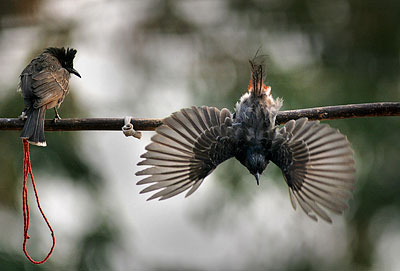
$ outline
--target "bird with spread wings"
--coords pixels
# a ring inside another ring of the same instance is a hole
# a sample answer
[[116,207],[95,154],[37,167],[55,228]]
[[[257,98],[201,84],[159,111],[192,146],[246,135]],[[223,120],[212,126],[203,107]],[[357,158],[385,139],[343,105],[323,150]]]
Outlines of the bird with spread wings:
[[275,125],[276,116],[282,104],[282,100],[272,98],[271,87],[264,84],[265,72],[264,60],[262,56],[256,56],[250,61],[251,77],[247,92],[240,99],[233,114],[226,107],[221,110],[214,107],[195,107],[179,110],[163,120],[163,125],[156,129],[156,133],[151,139],[152,143],[145,147],[147,152],[142,155],[143,160],[137,165],[149,167],[136,173],[137,176],[148,176],[138,182],[139,185],[149,185],[140,193],[155,192],[149,199],[167,199],[185,191],[187,197],[196,191],[206,177],[220,164],[226,160],[234,157],[254,175],[257,182],[270,161],[274,163],[281,169],[289,190],[290,199],[294,210],[298,204],[309,217],[316,221],[319,217],[328,222],[333,222],[325,209],[341,215],[347,207],[347,202],[355,185],[355,172],[353,152],[346,137],[337,130],[317,121],[308,121],[306,117],[289,121],[282,128]]

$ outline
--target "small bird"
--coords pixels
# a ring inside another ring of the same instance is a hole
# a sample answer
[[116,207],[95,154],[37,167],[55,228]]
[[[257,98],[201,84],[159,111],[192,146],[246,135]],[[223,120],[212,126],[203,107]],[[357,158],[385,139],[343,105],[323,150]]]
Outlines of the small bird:
[[220,164],[233,156],[254,175],[258,185],[261,175],[271,160],[281,169],[289,190],[289,194],[292,206],[296,210],[297,203],[311,219],[317,221],[319,217],[331,224],[331,219],[324,208],[341,215],[347,207],[347,202],[355,185],[355,172],[353,152],[346,138],[339,131],[317,121],[309,121],[305,118],[291,120],[282,127],[275,126],[275,120],[282,103],[281,98],[274,99],[271,94],[271,87],[264,84],[265,72],[264,56],[256,56],[250,62],[251,76],[248,92],[243,95],[237,103],[233,114],[226,108],[220,109],[205,106],[183,109],[164,119],[163,125],[156,129],[156,134],[151,138],[152,142],[146,146],[147,152],[141,156],[144,160],[137,164],[141,166],[151,166],[136,173],[137,176],[149,176],[139,181],[137,185],[150,184],[141,193],[156,191],[148,200],[155,199],[164,200],[187,190],[186,197],[196,191],[206,177]]
[[51,47],[44,50],[44,52],[32,60],[22,72],[20,76],[18,91],[21,92],[24,99],[25,108],[20,118],[26,119],[20,138],[27,139],[29,143],[39,146],[46,146],[44,131],[44,122],[46,110],[54,107],[55,115],[55,121],[60,118],[57,109],[60,106],[69,90],[69,81],[71,73],[81,78],[79,73],[73,68],[73,60],[77,51],[71,48],[57,48]]

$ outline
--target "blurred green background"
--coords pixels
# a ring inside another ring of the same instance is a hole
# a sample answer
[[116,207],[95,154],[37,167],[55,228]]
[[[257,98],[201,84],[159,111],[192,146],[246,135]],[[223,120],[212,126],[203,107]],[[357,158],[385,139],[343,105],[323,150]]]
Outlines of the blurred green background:
[[[22,182],[22,145],[17,131],[0,131],[0,270],[400,270],[399,252],[400,248],[400,119],[396,117],[328,121],[348,137],[355,151],[357,170],[357,187],[345,217],[334,216],[334,225],[309,220],[303,213],[291,209],[285,183],[278,169],[272,166],[265,172],[260,187],[237,161],[227,161],[210,176],[192,197],[185,199],[181,196],[162,202],[147,202],[136,185],[137,162],[152,133],[146,132],[142,141],[128,139],[118,132],[62,132],[46,133],[48,148],[31,147],[32,164],[43,208],[55,230],[57,241],[55,253],[45,265],[33,266],[22,254],[23,223],[21,206]],[[342,0],[335,1],[289,0],[182,1],[68,0],[2,0],[0,6],[0,117],[17,117],[23,109],[23,100],[15,91],[19,74],[32,58],[49,46],[70,46],[79,50],[74,65],[83,78],[71,77],[70,92],[59,111],[62,117],[122,117],[126,115],[141,117],[164,117],[181,108],[193,105],[209,105],[231,109],[246,89],[250,75],[248,61],[260,47],[267,56],[267,80],[275,97],[284,97],[284,110],[329,105],[400,100],[400,3],[396,1],[376,1]],[[49,234],[37,211],[30,191],[32,214],[29,251],[36,260],[45,255],[51,243]]]

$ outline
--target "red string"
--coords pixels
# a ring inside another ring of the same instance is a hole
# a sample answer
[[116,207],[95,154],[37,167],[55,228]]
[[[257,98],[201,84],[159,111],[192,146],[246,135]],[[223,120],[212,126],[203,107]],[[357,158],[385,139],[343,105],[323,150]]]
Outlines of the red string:
[[[27,140],[23,138],[24,154],[24,169],[23,192],[22,196],[23,198],[23,205],[24,227],[24,232],[23,251],[26,256],[32,263],[37,264],[41,264],[47,261],[51,255],[54,249],[55,245],[55,237],[54,232],[41,207],[32,171],[29,150],[29,144]],[[29,174],[30,174],[38,208],[51,233],[52,241],[52,246],[49,252],[45,258],[40,261],[36,261],[31,258],[26,249],[27,241],[30,237],[28,233],[30,220],[30,215],[28,199],[27,179]]]

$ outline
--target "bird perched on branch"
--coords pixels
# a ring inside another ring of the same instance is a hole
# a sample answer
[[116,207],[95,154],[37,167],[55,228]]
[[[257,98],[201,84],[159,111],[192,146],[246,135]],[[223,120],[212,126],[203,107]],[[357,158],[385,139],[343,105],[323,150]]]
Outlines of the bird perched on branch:
[[143,160],[137,165],[152,166],[136,173],[137,176],[149,176],[141,180],[137,184],[151,184],[140,192],[158,191],[149,198],[164,200],[187,190],[186,196],[190,195],[200,186],[204,179],[221,163],[230,158],[234,157],[250,171],[258,183],[261,175],[270,161],[276,164],[282,171],[285,180],[289,188],[289,193],[292,206],[296,210],[297,202],[306,214],[317,222],[317,216],[328,222],[333,222],[323,207],[340,215],[347,207],[347,201],[350,197],[355,181],[355,170],[352,150],[346,138],[339,131],[317,121],[308,121],[306,117],[289,121],[282,127],[276,127],[275,122],[276,116],[282,104],[282,100],[272,98],[271,87],[264,84],[265,68],[263,57],[257,55],[250,61],[251,77],[247,92],[241,97],[233,114],[226,108],[219,110],[214,107],[194,107],[178,111],[163,120],[163,125],[156,129],[156,133],[152,138],[152,143],[146,147],[147,152],[142,155]]
[[20,137],[28,140],[31,144],[41,146],[46,146],[44,131],[44,122],[46,110],[54,107],[55,115],[55,120],[60,119],[57,109],[60,106],[69,90],[69,81],[71,73],[81,78],[79,73],[73,68],[73,60],[77,51],[71,48],[55,48],[51,47],[44,50],[44,52],[32,60],[23,71],[20,76],[19,88],[17,89],[21,92],[24,99],[25,108],[20,118],[27,118],[22,131]]

